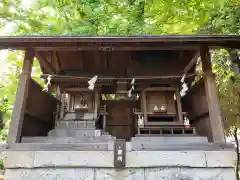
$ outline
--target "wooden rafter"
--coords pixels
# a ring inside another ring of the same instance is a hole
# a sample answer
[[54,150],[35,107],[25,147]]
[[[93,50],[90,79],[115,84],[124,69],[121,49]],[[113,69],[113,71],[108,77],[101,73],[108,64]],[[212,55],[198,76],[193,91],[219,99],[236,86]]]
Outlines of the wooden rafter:
[[200,54],[198,51],[191,60],[185,67],[184,70],[184,74],[186,74],[194,65],[194,63],[195,65],[197,61],[200,56]]
[[53,60],[53,62],[57,65],[55,65],[57,73],[58,72],[59,72],[61,68],[60,60],[59,59],[58,52],[56,51],[54,51],[52,56]]
[[47,71],[51,73],[55,73],[57,71],[53,68],[52,64],[42,57],[40,53],[36,51],[35,54],[35,56],[39,61],[42,67]]

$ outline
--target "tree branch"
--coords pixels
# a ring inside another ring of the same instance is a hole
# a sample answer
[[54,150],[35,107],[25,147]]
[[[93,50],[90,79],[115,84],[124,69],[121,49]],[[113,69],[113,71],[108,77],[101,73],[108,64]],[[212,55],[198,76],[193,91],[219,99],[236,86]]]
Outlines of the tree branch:
[[239,147],[238,136],[237,135],[238,129],[235,125],[234,131],[234,135],[233,133],[236,145],[236,156],[237,156],[235,168],[235,174],[236,180],[239,180],[239,168],[240,162]]

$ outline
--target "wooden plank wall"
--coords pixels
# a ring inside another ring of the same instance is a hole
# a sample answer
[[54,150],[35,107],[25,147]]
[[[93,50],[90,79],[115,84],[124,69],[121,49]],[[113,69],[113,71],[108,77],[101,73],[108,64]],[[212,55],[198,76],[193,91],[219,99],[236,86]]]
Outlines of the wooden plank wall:
[[201,79],[194,85],[182,100],[182,104],[183,112],[187,112],[191,121],[192,121],[192,125],[196,127],[196,129],[197,133],[201,136],[208,136],[209,140],[211,140],[211,132],[208,128],[206,122],[209,121],[210,121],[208,110],[207,100],[206,98],[205,87],[203,79]]
[[[118,77],[133,76],[139,76],[170,75],[181,75],[184,67],[186,66],[193,55],[193,51],[187,51],[183,53],[179,51],[175,52],[171,51],[158,51],[144,52],[138,51],[134,52],[130,51],[115,51],[111,52],[95,51],[73,51],[69,52],[65,51],[58,51],[59,63],[61,65],[60,70],[71,70],[78,74],[87,75],[93,75],[93,74],[114,76]],[[41,54],[43,57],[47,57],[42,51]]]
[[42,91],[42,87],[37,82],[32,79],[31,78],[29,93],[27,99],[27,105],[26,110],[24,116],[23,127],[22,136],[42,136],[47,135],[48,131],[52,129],[54,126],[54,114],[56,110],[56,106],[58,102],[58,100],[54,97],[48,93]]
[[103,100],[102,102],[101,100],[101,105],[106,105],[108,114],[107,116],[106,123],[106,131],[110,133],[112,135],[120,139],[130,140],[136,133],[136,124],[135,120],[133,113],[133,108],[139,108],[140,106],[140,102],[138,101],[124,100]]

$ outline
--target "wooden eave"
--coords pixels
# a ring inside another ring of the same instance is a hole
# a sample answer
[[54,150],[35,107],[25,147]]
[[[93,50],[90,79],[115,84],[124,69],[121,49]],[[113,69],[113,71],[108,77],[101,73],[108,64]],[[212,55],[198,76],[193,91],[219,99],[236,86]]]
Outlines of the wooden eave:
[[[45,74],[58,74],[66,70],[72,70],[80,72],[83,74],[90,74],[89,77],[95,74],[109,76],[104,74],[106,72],[117,77],[131,77],[133,72],[138,75],[143,76],[141,68],[136,71],[131,70],[132,67],[137,67],[137,62],[130,67],[129,63],[132,62],[132,54],[139,52],[161,52],[172,51],[168,58],[162,59],[159,61],[166,61],[167,67],[172,67],[170,74],[175,73],[174,75],[180,75],[188,72],[193,73],[193,67],[195,66],[200,46],[207,46],[211,48],[240,48],[240,36],[196,35],[172,35],[150,36],[143,35],[145,36],[0,36],[0,49],[12,49],[17,50],[34,49],[36,58],[39,60],[42,71]],[[166,70],[165,66],[162,66],[163,73],[166,74],[165,70]],[[153,73],[149,76],[156,76],[159,74]],[[157,65],[152,64],[153,70]],[[174,69],[173,66],[179,67]],[[154,72],[158,72],[157,68]]]
[[169,35],[153,36],[149,36],[143,35],[145,36],[0,36],[0,48],[3,49],[10,48],[14,49],[37,48],[35,49],[42,48],[50,49],[59,48],[79,48],[79,50],[88,50],[98,48],[117,47],[122,48],[122,50],[130,48],[137,49],[141,47],[161,48],[178,48],[197,47],[200,45],[206,45],[212,47],[216,47],[220,46],[223,47],[240,48],[240,36],[230,36],[208,35]]

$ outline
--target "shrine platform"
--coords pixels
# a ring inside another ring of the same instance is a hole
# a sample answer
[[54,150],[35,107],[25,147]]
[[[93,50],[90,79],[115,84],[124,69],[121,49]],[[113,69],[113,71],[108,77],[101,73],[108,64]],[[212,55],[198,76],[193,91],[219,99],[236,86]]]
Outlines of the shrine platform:
[[7,151],[4,153],[5,179],[8,180],[37,180],[41,179],[50,180],[71,179],[76,180],[80,178],[86,180],[127,180],[131,179],[144,180],[155,180],[168,179],[172,180],[189,179],[203,179],[226,180],[234,180],[234,151],[191,151],[126,151],[125,163],[126,161],[125,168],[114,168],[114,151]]

